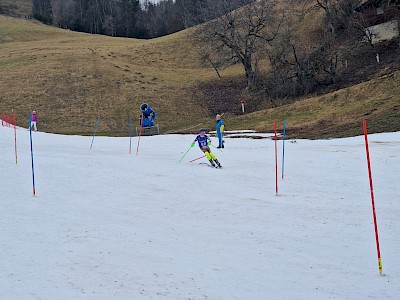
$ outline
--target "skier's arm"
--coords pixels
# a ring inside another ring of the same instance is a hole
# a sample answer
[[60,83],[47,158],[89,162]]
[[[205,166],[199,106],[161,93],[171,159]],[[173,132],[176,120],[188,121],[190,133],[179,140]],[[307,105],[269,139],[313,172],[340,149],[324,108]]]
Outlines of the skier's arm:
[[197,142],[197,137],[191,144],[191,147],[194,147],[195,145],[196,140]]

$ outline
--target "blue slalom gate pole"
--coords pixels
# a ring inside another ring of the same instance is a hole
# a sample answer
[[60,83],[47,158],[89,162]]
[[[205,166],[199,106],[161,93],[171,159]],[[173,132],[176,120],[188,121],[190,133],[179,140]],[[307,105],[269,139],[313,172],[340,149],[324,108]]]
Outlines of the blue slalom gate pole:
[[284,148],[286,136],[286,120],[284,120],[284,124],[283,139],[283,145],[282,149],[283,147],[282,162],[282,180],[284,177],[284,160],[285,148]]
[[132,140],[132,118],[133,117],[129,116],[129,121],[128,119],[129,125],[129,135],[130,139],[129,148],[129,154],[131,154]]
[[93,136],[90,148],[91,150],[93,145],[94,139],[96,134],[100,119],[100,115],[99,113],[98,117],[95,127]]
[[31,114],[28,114],[28,119],[30,131],[30,140],[31,158],[32,175],[33,191],[33,196],[36,196],[35,183],[34,166],[34,158],[33,151],[32,134],[31,118]]

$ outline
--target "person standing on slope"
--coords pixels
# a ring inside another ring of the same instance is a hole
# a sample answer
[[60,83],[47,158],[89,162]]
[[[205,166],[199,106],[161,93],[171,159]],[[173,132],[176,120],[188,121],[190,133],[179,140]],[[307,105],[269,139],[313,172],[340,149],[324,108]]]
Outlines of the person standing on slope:
[[35,131],[37,131],[37,123],[38,117],[36,111],[34,111],[32,112],[31,121],[31,128],[34,128]]
[[200,129],[199,134],[192,143],[191,146],[193,148],[196,142],[197,141],[201,151],[203,151],[213,167],[216,167],[221,168],[221,164],[220,163],[216,157],[211,151],[209,146],[211,143],[211,139],[206,135],[205,130],[204,128]]
[[223,139],[224,131],[224,122],[221,118],[221,115],[217,114],[216,117],[216,127],[217,135],[219,140],[219,144],[217,148],[224,148],[224,143]]

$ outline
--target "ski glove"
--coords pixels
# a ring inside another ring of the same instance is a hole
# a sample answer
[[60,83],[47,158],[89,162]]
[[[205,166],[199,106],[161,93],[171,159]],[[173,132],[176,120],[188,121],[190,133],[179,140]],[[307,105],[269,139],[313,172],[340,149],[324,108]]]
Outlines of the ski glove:
[[191,147],[194,147],[195,146],[195,142],[194,141],[191,145]]
[[211,145],[211,141],[209,141],[208,143],[209,147]]

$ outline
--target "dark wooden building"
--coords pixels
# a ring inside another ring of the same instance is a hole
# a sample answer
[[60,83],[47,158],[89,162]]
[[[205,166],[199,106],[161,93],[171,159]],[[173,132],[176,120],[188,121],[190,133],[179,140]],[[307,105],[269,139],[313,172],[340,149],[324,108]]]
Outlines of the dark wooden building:
[[391,21],[395,20],[399,20],[400,12],[400,0],[363,0],[357,10],[363,14],[364,20],[367,27],[377,25]]
[[386,40],[390,40],[399,37],[400,19],[400,0],[366,0],[361,2],[360,6],[356,10],[361,13],[367,36],[370,36],[371,43],[375,44]]

